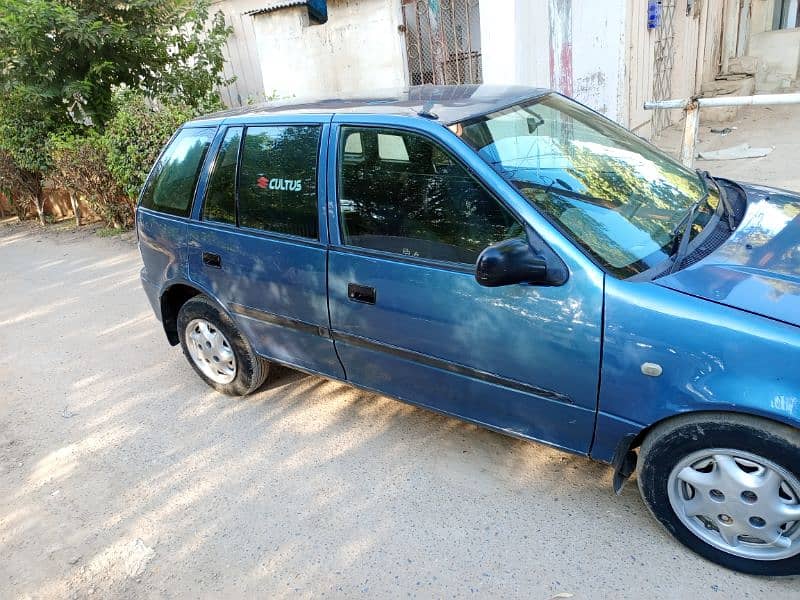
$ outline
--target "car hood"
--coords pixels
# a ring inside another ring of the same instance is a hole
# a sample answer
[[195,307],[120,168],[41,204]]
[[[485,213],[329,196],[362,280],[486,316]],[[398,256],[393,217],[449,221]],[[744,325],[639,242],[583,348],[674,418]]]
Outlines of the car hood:
[[795,325],[800,327],[800,195],[788,191],[753,185],[742,185],[747,194],[747,208],[743,220],[731,237],[711,254],[694,264],[674,274],[658,279],[655,283],[688,294]]

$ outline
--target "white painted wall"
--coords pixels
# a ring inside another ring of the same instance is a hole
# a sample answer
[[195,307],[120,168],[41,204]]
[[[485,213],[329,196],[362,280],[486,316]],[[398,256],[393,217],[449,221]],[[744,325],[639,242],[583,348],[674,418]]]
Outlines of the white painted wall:
[[[565,12],[563,6],[568,0],[481,0],[480,9],[484,81],[488,83],[505,84],[511,83],[553,88],[572,95],[582,102],[615,120],[625,120],[625,12],[628,0],[606,0],[599,2],[572,1],[570,22],[566,24],[567,37],[561,43],[559,35],[552,35],[551,21]],[[558,75],[563,42],[571,43],[571,69],[567,86],[560,85]]]
[[399,0],[331,0],[328,4],[328,22],[323,25],[309,24],[306,8],[301,6],[282,9],[253,17],[264,88],[267,94],[274,93],[281,97],[345,94],[358,90],[397,87],[406,85],[406,72],[403,36],[398,28],[402,21]]
[[751,36],[749,42],[748,55],[757,58],[759,62],[759,66],[756,76],[756,91],[761,93],[780,91],[794,87],[800,77],[800,28],[765,31]]

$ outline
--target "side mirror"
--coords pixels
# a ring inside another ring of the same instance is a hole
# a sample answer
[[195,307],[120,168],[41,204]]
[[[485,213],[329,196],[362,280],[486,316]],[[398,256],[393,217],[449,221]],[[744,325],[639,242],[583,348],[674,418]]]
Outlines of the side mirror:
[[555,283],[548,278],[548,260],[543,256],[536,254],[527,241],[520,238],[514,238],[495,243],[482,251],[477,260],[475,278],[480,285],[487,287],[495,287],[522,283],[551,285]]

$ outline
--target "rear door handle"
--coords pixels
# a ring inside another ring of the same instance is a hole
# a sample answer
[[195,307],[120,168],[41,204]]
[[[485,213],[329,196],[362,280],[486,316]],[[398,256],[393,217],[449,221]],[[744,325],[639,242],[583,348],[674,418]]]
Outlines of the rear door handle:
[[214,253],[206,252],[202,252],[202,260],[205,265],[216,268],[221,268],[221,259],[220,255]]
[[348,283],[348,299],[355,302],[370,304],[375,304],[376,300],[376,292],[375,288],[352,283]]

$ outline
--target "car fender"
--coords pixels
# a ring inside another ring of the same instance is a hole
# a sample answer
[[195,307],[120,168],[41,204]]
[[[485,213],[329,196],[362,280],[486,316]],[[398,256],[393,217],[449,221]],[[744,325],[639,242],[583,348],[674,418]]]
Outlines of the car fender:
[[800,328],[645,282],[627,282],[608,278],[606,288],[602,367],[595,440],[590,453],[593,458],[621,467],[629,450],[655,425],[677,415],[705,412],[738,413],[762,417],[800,428]]

